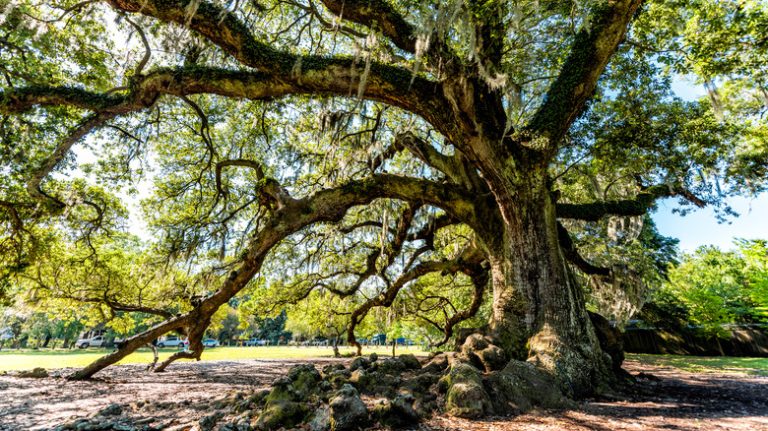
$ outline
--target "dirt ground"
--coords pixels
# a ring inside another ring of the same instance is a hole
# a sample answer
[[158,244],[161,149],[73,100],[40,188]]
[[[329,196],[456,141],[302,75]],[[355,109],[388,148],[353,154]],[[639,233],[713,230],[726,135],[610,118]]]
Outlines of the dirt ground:
[[[294,365],[308,361],[242,360],[174,364],[165,374],[147,373],[138,364],[113,367],[101,373],[98,380],[86,382],[70,382],[60,377],[72,371],[64,369],[52,372],[49,378],[23,378],[0,375],[0,430],[104,429],[125,430],[162,430],[173,431],[200,429],[200,421],[226,399],[267,387],[277,377]],[[690,373],[667,367],[644,365],[629,360],[624,366],[632,375],[640,375],[637,385],[629,392],[614,399],[585,400],[576,409],[557,411],[535,411],[515,417],[470,421],[439,415],[420,425],[419,430],[567,430],[571,431],[590,430],[735,430],[768,431],[768,377],[756,377],[732,373]],[[312,361],[319,367],[336,360],[326,359]],[[84,418],[108,417],[100,422],[87,422]]]

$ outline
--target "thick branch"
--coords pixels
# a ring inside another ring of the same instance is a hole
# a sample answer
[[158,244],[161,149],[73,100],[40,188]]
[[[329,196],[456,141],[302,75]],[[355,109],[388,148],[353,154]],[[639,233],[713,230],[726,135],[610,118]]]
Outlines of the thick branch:
[[[260,269],[264,260],[272,248],[285,238],[314,223],[340,221],[352,206],[367,204],[378,198],[393,198],[415,203],[428,203],[441,208],[472,225],[476,221],[471,198],[466,191],[454,186],[425,180],[389,175],[378,175],[368,179],[353,182],[337,188],[324,190],[304,199],[292,199],[284,206],[275,210],[263,229],[259,231],[242,254],[236,269],[232,270],[218,290],[204,300],[191,312],[169,320],[127,340],[125,345],[115,352],[99,359],[73,376],[77,379],[87,378],[104,368],[118,361],[140,347],[166,332],[190,326],[190,322],[197,322],[192,328],[193,332],[205,329],[212,315],[246,286]],[[199,358],[202,348],[193,348],[194,356]]]
[[359,89],[364,71],[368,66],[350,57],[302,56],[276,49],[256,39],[245,24],[222,8],[207,1],[201,2],[192,16],[187,15],[186,0],[106,0],[113,6],[123,11],[141,13],[163,21],[186,25],[212,42],[246,66],[252,67],[271,76],[278,87],[287,85],[294,88],[293,93],[335,94],[345,96],[351,96],[359,94],[363,97],[388,103],[421,115],[438,127],[448,123],[441,118],[443,102],[434,90],[436,83],[414,75],[409,70],[371,61],[370,70],[366,70],[365,88]]
[[558,222],[558,237],[561,248],[566,259],[586,274],[595,275],[610,275],[611,271],[607,268],[595,266],[584,259],[579,252],[572,240],[568,231],[562,224]]
[[599,78],[627,31],[631,20],[642,0],[608,0],[597,4],[588,21],[576,36],[569,55],[564,64],[558,77],[551,86],[542,105],[536,113],[528,126],[528,131],[533,139],[545,138],[543,142],[530,144],[538,148],[542,146],[549,150],[553,150],[582,111],[587,100],[592,96]]
[[168,332],[179,329],[187,325],[191,318],[189,313],[165,321],[141,333],[126,339],[118,350],[102,357],[80,370],[71,375],[69,379],[76,380],[80,380],[89,378],[99,371],[108,366],[117,362],[127,356],[134,351]]
[[273,217],[254,239],[243,257],[239,268],[231,272],[230,276],[215,294],[203,301],[201,308],[214,310],[228,301],[247,284],[260,268],[262,262],[271,248],[288,236],[311,224],[323,222],[339,222],[350,207],[367,204],[379,198],[388,198],[397,199],[417,204],[428,204],[442,208],[457,219],[471,226],[477,225],[478,221],[474,213],[474,203],[471,195],[465,190],[449,184],[441,184],[427,180],[391,175],[377,175],[368,179],[352,182],[334,189],[323,190],[310,197],[294,200],[274,213]]
[[557,218],[575,219],[585,221],[597,221],[606,216],[640,216],[646,214],[659,198],[678,196],[683,197],[699,207],[707,206],[705,202],[686,189],[663,184],[646,188],[633,199],[615,200],[579,204],[557,203]]
[[415,29],[385,0],[322,0],[322,2],[331,12],[345,20],[351,21],[379,31],[393,42],[398,48],[414,54],[416,50],[416,42]]

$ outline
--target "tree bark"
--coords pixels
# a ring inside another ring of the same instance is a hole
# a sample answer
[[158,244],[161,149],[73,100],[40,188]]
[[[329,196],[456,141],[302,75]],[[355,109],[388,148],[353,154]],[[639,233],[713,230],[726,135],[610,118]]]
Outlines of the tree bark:
[[166,321],[130,338],[126,339],[120,348],[100,358],[69,376],[68,379],[73,380],[81,380],[88,379],[98,372],[107,367],[118,362],[139,348],[168,332],[182,328],[188,324],[189,315],[184,315]]

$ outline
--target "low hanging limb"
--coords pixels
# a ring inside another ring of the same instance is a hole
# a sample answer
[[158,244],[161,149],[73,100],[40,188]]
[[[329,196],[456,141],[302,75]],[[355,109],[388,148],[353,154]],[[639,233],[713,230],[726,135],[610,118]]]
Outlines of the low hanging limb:
[[[323,222],[339,222],[350,208],[381,198],[397,199],[408,202],[426,203],[440,207],[458,219],[470,224],[475,222],[475,215],[467,210],[472,197],[467,191],[448,184],[437,183],[432,181],[391,175],[376,175],[370,178],[353,182],[331,189],[325,189],[305,198],[291,200],[289,205],[273,212],[260,231],[253,238],[240,256],[236,269],[231,271],[218,290],[206,298],[190,312],[170,319],[128,339],[120,349],[102,357],[72,375],[71,379],[86,379],[110,365],[114,364],[134,351],[166,333],[190,328],[190,352],[181,352],[173,356],[158,368],[163,369],[176,359],[183,358],[198,359],[203,349],[201,340],[213,314],[242,290],[260,270],[264,260],[274,246],[289,236],[312,224]],[[448,263],[431,262],[430,265],[448,265]]]
[[189,343],[188,350],[176,352],[158,366],[154,371],[157,372],[164,372],[167,367],[178,359],[194,359],[198,361],[200,360],[204,347],[202,340],[207,329],[210,324],[211,316],[202,316],[198,315],[196,319],[192,319],[195,321],[194,325],[187,328],[187,338]]
[[119,349],[111,353],[101,357],[87,366],[79,370],[68,377],[71,380],[81,380],[90,378],[97,372],[110,365],[116,363],[136,350],[168,332],[180,329],[187,325],[190,319],[190,315],[186,314],[165,321],[141,333],[126,339]]

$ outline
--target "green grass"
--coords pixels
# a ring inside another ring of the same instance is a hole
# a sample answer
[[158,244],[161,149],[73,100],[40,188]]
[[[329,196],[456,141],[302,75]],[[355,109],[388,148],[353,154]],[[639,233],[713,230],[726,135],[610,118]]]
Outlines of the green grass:
[[670,366],[685,371],[698,373],[717,372],[732,372],[751,375],[768,376],[768,358],[746,357],[710,357],[667,355],[635,354],[626,354],[628,360],[636,360],[643,364],[662,366]]
[[[733,372],[752,375],[768,376],[768,358],[736,357],[704,357],[665,355],[627,354],[627,359],[650,365],[675,367],[684,371],[700,373],[705,372]],[[84,366],[111,350],[97,348],[81,350],[80,349],[66,350],[0,350],[0,371],[31,369],[37,367],[49,369]],[[203,352],[202,360],[289,359],[332,357],[332,350],[328,347],[302,347],[271,346],[267,347],[220,347],[207,349]],[[122,360],[120,364],[141,363],[148,363],[152,361],[152,352],[147,349],[141,349]],[[363,349],[364,354],[375,352],[381,355],[391,355],[391,347]],[[427,354],[417,347],[397,348],[397,353],[411,353],[419,355]],[[170,349],[160,349],[161,360],[178,350]],[[341,347],[342,354],[351,353],[353,349]]]
[[[23,370],[39,367],[50,369],[84,366],[112,350],[91,348],[93,349],[53,350],[0,350],[0,371]],[[299,347],[277,346],[264,346],[260,347],[219,347],[207,349],[202,353],[201,361],[220,360],[273,359],[294,359],[328,357],[332,357],[333,353],[331,347]],[[140,349],[122,360],[119,364],[142,363],[150,363],[152,359],[152,352],[148,349]],[[364,348],[362,353],[367,354],[374,352],[380,355],[391,355],[391,347]],[[398,347],[397,351],[398,355],[402,353],[427,354],[418,347]],[[178,349],[160,349],[160,360],[165,359]],[[352,348],[341,347],[340,350],[342,354],[354,352]]]

